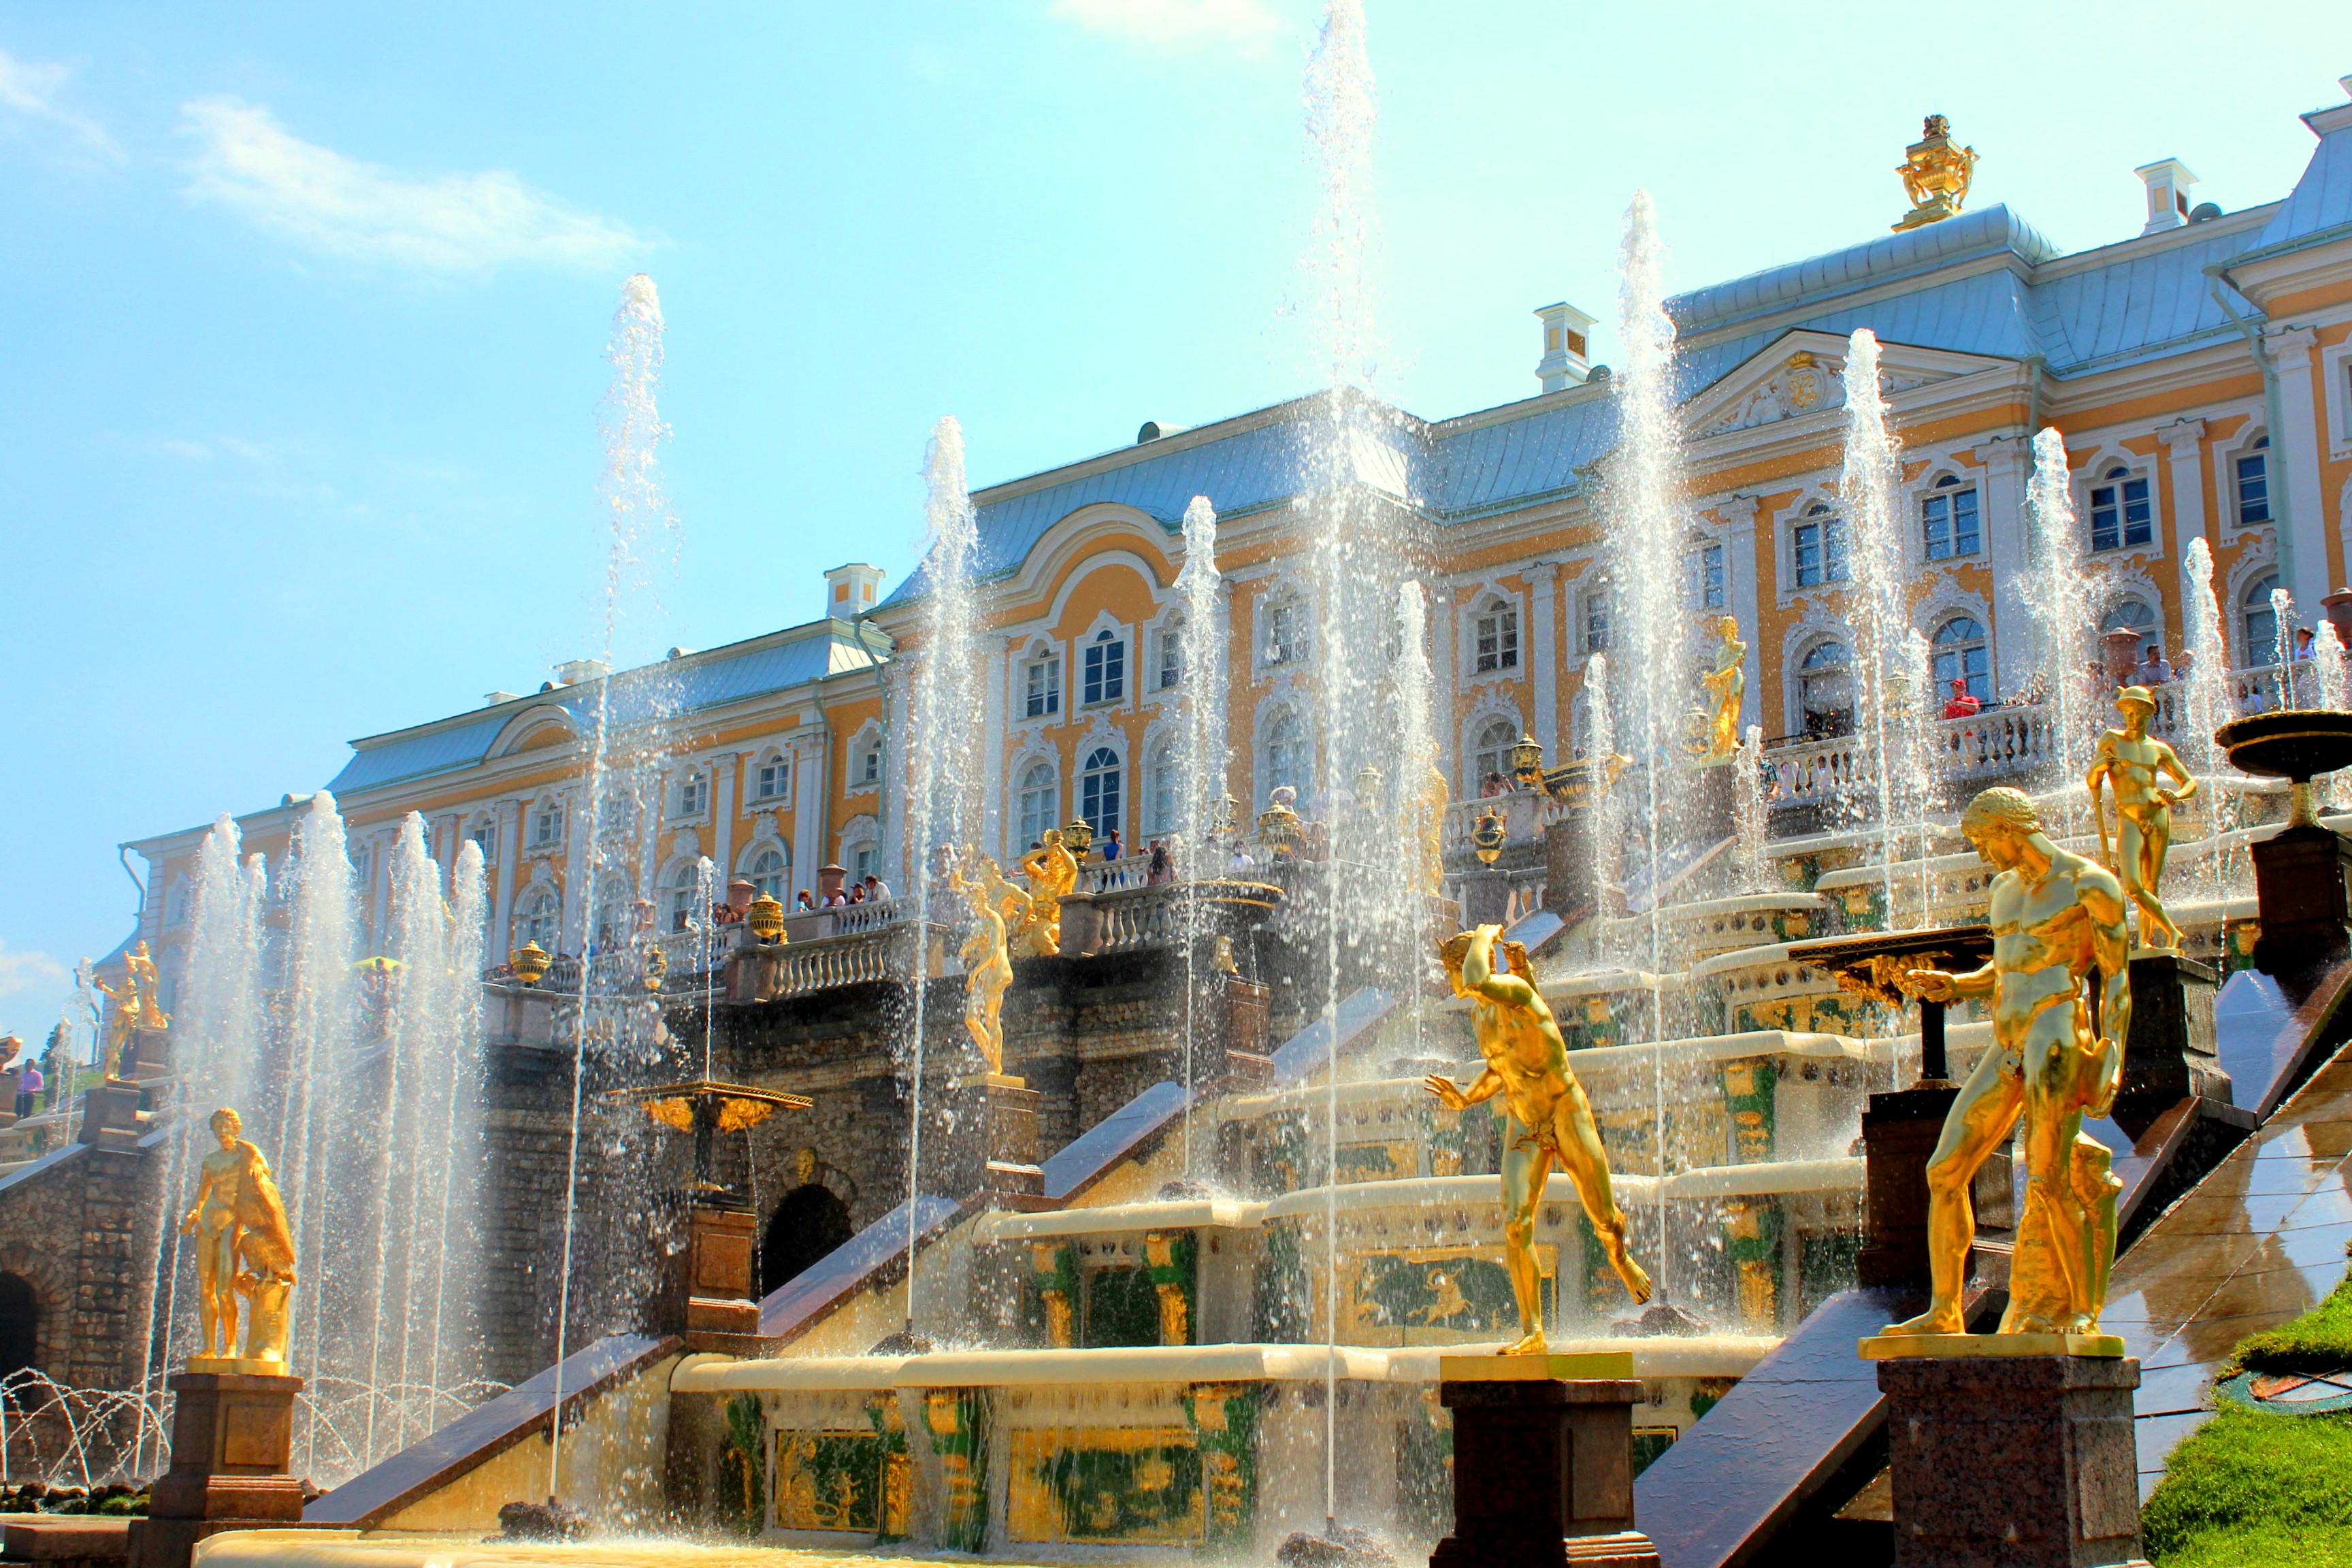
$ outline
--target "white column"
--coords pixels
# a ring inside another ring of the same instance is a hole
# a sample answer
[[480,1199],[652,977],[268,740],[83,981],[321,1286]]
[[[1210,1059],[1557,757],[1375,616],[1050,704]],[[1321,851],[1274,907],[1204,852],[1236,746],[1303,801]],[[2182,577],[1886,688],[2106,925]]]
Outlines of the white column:
[[1726,606],[1738,622],[1748,647],[1743,663],[1743,694],[1739,721],[1743,744],[1747,726],[1762,723],[1768,733],[1777,728],[1759,716],[1764,711],[1759,686],[1761,659],[1759,591],[1759,573],[1756,559],[1759,500],[1755,496],[1733,495],[1714,507],[1727,526],[1724,552]]
[[[1451,779],[1459,775],[1459,718],[1457,693],[1461,654],[1452,586],[1442,583],[1430,584],[1429,615],[1433,650],[1433,725],[1440,750],[1440,764]],[[1244,757],[1255,757],[1255,735],[1241,731]],[[1251,811],[1263,806],[1264,801],[1251,802]]]
[[2319,602],[2330,587],[2313,369],[2316,331],[2307,327],[2272,328],[2265,335],[2277,376],[2280,420],[2285,428],[2271,432],[2271,450],[2278,457],[2288,503],[2286,528],[2280,538],[2280,554],[2299,624],[2308,625],[2321,613]]
[[733,830],[735,826],[738,781],[742,769],[744,753],[719,752],[709,760],[712,774],[711,816],[709,853],[716,869],[722,897],[731,864]]
[[816,889],[815,869],[825,861],[824,829],[824,730],[795,735],[790,742],[794,831],[793,837],[792,875],[793,892]]
[[2218,548],[2219,541],[2208,526],[2205,508],[2201,446],[2207,429],[2203,419],[2183,417],[2157,430],[2168,459],[2176,545],[2184,564],[2189,542],[2196,537],[2205,537],[2210,548]]
[[[987,637],[982,640],[989,651],[983,656],[987,662],[974,684],[983,701],[982,776],[980,800],[982,817],[972,839],[979,843],[1001,842],[1006,814],[1003,801],[1007,667],[1013,662],[1003,647],[1002,637]],[[1134,633],[1129,668],[1131,706],[1139,705],[1143,671],[1144,630],[1139,623]],[[1139,765],[1134,773],[1140,779]]]
[[1558,666],[1555,651],[1559,567],[1551,563],[1538,563],[1533,570],[1529,636],[1525,641],[1523,655],[1528,659],[1532,691],[1532,733],[1543,746],[1551,765],[1559,765],[1567,760],[1559,752]]
[[495,804],[493,810],[498,859],[492,939],[489,944],[495,951],[486,958],[488,963],[501,961],[511,934],[513,902],[521,852],[524,802],[505,799]]
[[2024,496],[2028,440],[2022,437],[2000,437],[1978,446],[1973,451],[1984,467],[1981,521],[1985,531],[1987,557],[1993,582],[1992,676],[1996,693],[2013,692],[2022,684],[2035,666],[2034,628],[2025,605],[2024,587],[2027,577]]

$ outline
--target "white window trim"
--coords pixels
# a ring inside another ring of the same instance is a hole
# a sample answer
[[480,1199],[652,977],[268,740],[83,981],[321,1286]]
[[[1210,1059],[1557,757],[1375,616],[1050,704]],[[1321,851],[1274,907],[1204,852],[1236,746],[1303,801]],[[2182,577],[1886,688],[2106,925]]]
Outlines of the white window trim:
[[[887,759],[879,725],[870,718],[851,734],[843,792],[849,795],[878,792],[887,773]],[[884,754],[872,781],[865,777],[864,760],[869,752],[879,751]]]
[[[1069,700],[1072,694],[1067,676],[1069,662],[1061,645],[1050,639],[1037,638],[1014,657],[1013,665],[1013,689],[1010,704],[1016,725],[1043,726],[1064,722],[1071,706]],[[1045,711],[1032,715],[1027,709],[1029,674],[1033,666],[1051,659],[1057,663],[1054,678],[1055,703]]]
[[[2078,543],[2084,562],[2110,563],[2136,557],[2152,562],[2167,559],[2166,535],[2169,516],[2165,501],[2165,492],[2156,470],[2157,459],[2119,448],[2102,448],[2076,477],[2074,485]],[[2091,492],[2112,482],[2119,487],[2136,478],[2147,483],[2150,511],[2150,540],[2145,544],[2123,543],[2109,549],[2095,549]],[[2111,480],[2106,476],[2118,467],[2128,470],[2124,478]]]
[[[1990,544],[1984,470],[1965,468],[1950,458],[1933,459],[1916,485],[1906,488],[1908,498],[1909,563],[1918,570],[1943,571],[1971,563],[1988,563]],[[1954,494],[1969,489],[1976,491],[1978,507],[1978,546],[1972,553],[1954,553],[1939,559],[1930,559],[1927,552],[1925,504],[1939,494]],[[1948,477],[1956,482],[1939,489],[1938,481]]]
[[2214,444],[2215,479],[2221,514],[2221,537],[2229,542],[2273,528],[2283,496],[2280,448],[2275,441],[2263,449],[2265,459],[2265,478],[2273,517],[2249,524],[2240,521],[2236,465],[2239,458],[2252,455],[2253,442],[2270,434],[2260,417],[2252,418],[2227,444]]
[[[1505,588],[1489,586],[1472,590],[1467,613],[1462,616],[1462,668],[1470,682],[1523,679],[1528,671],[1528,632],[1531,618],[1523,595]],[[1481,669],[1478,666],[1479,622],[1483,617],[1502,614],[1511,617],[1513,661],[1492,669]]]
[[[2321,396],[2328,444],[2328,459],[2335,463],[2352,459],[2352,337],[2321,349],[2318,355],[2322,381]],[[2281,450],[2274,437],[2272,451]]]

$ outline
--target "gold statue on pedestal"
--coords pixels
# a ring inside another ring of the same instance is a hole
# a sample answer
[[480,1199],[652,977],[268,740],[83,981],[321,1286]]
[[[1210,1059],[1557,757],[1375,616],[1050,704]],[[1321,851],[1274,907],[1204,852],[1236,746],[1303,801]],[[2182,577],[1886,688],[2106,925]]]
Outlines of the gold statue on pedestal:
[[1744,664],[1747,644],[1738,637],[1739,625],[1734,616],[1724,615],[1715,623],[1718,637],[1713,668],[1703,676],[1703,683],[1713,702],[1706,748],[1699,761],[1717,762],[1732,758],[1737,745],[1737,728],[1744,689]]
[[1040,837],[1040,847],[1026,853],[1019,867],[1029,884],[1030,905],[1027,917],[1013,946],[1016,956],[1054,956],[1059,952],[1061,918],[1060,900],[1076,889],[1079,875],[1077,861],[1066,847],[1061,828],[1046,828]]
[[[2179,949],[2180,932],[2161,904],[2158,894],[2171,838],[2171,805],[2196,795],[2197,783],[2170,745],[2146,731],[2158,706],[2147,688],[2135,685],[2120,689],[2114,703],[2125,719],[2124,728],[2104,731],[2086,781],[2098,823],[2103,858],[2119,876],[2126,894],[2140,911],[2140,936],[2143,946]],[[2114,788],[2118,820],[2116,840],[2110,848],[2102,788],[2103,783]],[[2168,790],[2158,784],[2158,773],[2168,775],[2181,787]]]
[[1438,952],[1456,994],[1472,999],[1472,1025],[1486,1068],[1466,1090],[1444,1076],[1428,1077],[1425,1087],[1446,1107],[1459,1110],[1502,1094],[1507,1107],[1501,1178],[1507,1267],[1521,1322],[1522,1338],[1501,1353],[1539,1356],[1547,1352],[1532,1240],[1537,1212],[1555,1164],[1568,1173],[1609,1259],[1636,1304],[1650,1300],[1651,1281],[1625,1248],[1626,1216],[1612,1198],[1607,1157],[1586,1095],[1569,1064],[1566,1044],[1548,1004],[1538,990],[1526,952],[1518,943],[1503,943],[1505,968],[1495,968],[1500,927],[1486,924],[1447,939]]
[[110,1075],[128,1069],[133,1057],[136,1034],[142,1031],[167,1030],[172,1020],[161,1005],[160,976],[147,943],[142,939],[125,958],[126,979],[119,990],[92,973],[91,982],[117,1004],[110,1019],[106,1056],[112,1065],[107,1068]]
[[[1962,832],[1997,870],[1989,897],[1993,957],[1974,973],[1912,970],[1904,988],[1929,1002],[1990,997],[1995,1039],[1959,1089],[1927,1170],[1931,1300],[1927,1311],[1862,1342],[1864,1356],[2054,1353],[2121,1355],[2124,1342],[2098,1327],[2116,1243],[2116,1180],[2107,1147],[2081,1131],[2084,1119],[2107,1116],[2122,1082],[2122,1049],[2132,1021],[2125,891],[2115,873],[2045,837],[2030,797],[2001,786],[1978,794],[1962,816]],[[2011,1271],[2011,1300],[1996,1336],[1967,1335],[1961,1297],[1967,1256],[1974,1237],[1969,1185],[1984,1158],[2008,1140],[2021,1113],[2029,1182]],[[2105,977],[2098,995],[2085,994],[2093,973]]]
[[1914,209],[1891,228],[1897,233],[1950,217],[1959,213],[1969,189],[1977,154],[1972,148],[1953,146],[1946,116],[1936,114],[1926,117],[1921,140],[1906,148],[1905,162],[1895,167]]
[[[198,1307],[204,1342],[188,1360],[189,1371],[284,1373],[289,1334],[289,1296],[296,1281],[294,1247],[280,1195],[266,1159],[253,1144],[241,1139],[241,1119],[234,1110],[223,1108],[209,1120],[220,1147],[202,1161],[195,1201],[182,1221],[182,1234],[197,1237]],[[236,1348],[240,1295],[252,1301],[243,1355]]]
[[964,1024],[991,1076],[1003,1075],[1003,1034],[1001,1017],[1003,999],[1013,978],[1003,918],[990,896],[990,883],[1003,880],[992,858],[968,845],[949,869],[949,885],[963,898],[971,928],[959,952],[966,973]]

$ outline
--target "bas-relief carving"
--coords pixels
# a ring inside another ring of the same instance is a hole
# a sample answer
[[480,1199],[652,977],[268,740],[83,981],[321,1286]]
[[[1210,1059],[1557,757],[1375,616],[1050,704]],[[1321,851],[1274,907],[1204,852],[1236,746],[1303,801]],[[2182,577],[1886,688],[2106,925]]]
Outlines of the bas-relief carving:
[[[1843,406],[1843,360],[1801,352],[1792,355],[1769,380],[1742,397],[1697,433],[1705,437],[1753,428],[1823,409]],[[1890,394],[1908,390],[1937,378],[1922,374],[1889,370],[1882,373],[1882,391]]]

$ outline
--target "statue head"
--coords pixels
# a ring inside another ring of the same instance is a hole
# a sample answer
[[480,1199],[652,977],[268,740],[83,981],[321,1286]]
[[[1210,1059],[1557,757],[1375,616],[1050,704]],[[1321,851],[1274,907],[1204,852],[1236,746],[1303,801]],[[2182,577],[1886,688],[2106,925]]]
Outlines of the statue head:
[[796,1182],[803,1186],[815,1183],[819,1165],[818,1156],[813,1147],[803,1146],[795,1151],[793,1157],[793,1168]]
[[232,1148],[238,1140],[241,1130],[241,1117],[233,1108],[220,1108],[209,1118],[209,1125],[224,1149]]
[[1965,809],[1960,821],[1961,832],[1987,860],[2005,869],[2018,863],[2024,847],[2042,835],[2042,827],[2032,799],[2021,791],[2010,786],[1996,786],[1979,793]]
[[1739,630],[1739,625],[1736,617],[1726,615],[1719,617],[1716,623],[1716,628],[1720,637],[1727,641],[1738,640]]
[[2147,687],[2137,685],[2125,686],[2117,692],[2114,701],[2115,708],[2128,719],[2137,710],[2144,719],[2151,717],[2158,711],[2158,704]]

